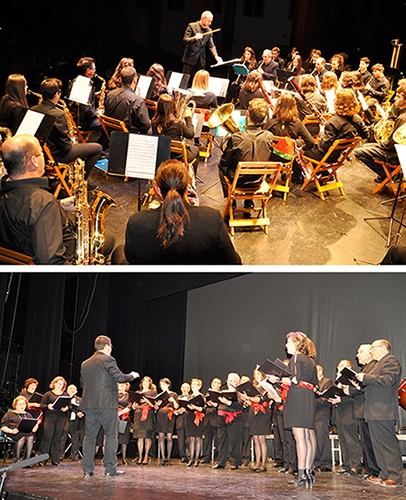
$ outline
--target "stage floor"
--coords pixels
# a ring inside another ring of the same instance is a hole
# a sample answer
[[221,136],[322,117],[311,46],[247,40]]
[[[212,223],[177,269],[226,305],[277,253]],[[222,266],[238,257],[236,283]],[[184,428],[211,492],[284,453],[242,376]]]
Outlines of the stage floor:
[[[268,214],[270,218],[269,234],[265,235],[259,228],[251,229],[237,229],[233,241],[236,249],[242,257],[243,264],[250,265],[355,265],[376,264],[380,262],[387,251],[386,240],[389,229],[389,220],[363,221],[368,217],[387,217],[391,214],[392,203],[380,204],[393,198],[393,193],[385,189],[376,195],[371,192],[378,185],[374,182],[375,174],[363,164],[353,161],[344,165],[339,171],[339,177],[344,185],[345,196],[341,196],[337,189],[328,193],[325,201],[321,201],[315,189],[309,188],[305,191],[300,191],[300,186],[293,184],[285,203],[277,192],[268,202]],[[129,217],[137,210],[138,200],[138,180],[134,179],[124,182],[122,177],[107,175],[95,168],[90,177],[93,184],[103,191],[111,195],[117,202],[118,206],[109,209],[107,213],[106,227],[113,231],[119,245],[124,242],[126,224]],[[207,163],[201,162],[198,171],[199,180],[197,186],[201,205],[210,206],[222,211],[225,203],[219,182],[217,165],[221,154],[220,148],[215,148],[214,154]],[[400,218],[404,203],[398,203],[397,218]],[[142,181],[142,193],[147,191],[147,181]],[[393,241],[399,225],[394,223],[393,232]]]
[[252,473],[247,467],[232,472],[228,467],[223,470],[212,470],[210,466],[187,467],[174,458],[171,466],[161,467],[156,459],[147,466],[138,466],[131,463],[118,468],[126,471],[126,476],[109,478],[104,477],[104,469],[98,462],[94,478],[84,479],[80,463],[65,461],[58,467],[47,466],[16,470],[8,473],[5,484],[5,489],[10,500],[22,499],[77,500],[85,498],[112,499],[136,498],[142,500],[172,500],[183,498],[190,500],[223,500],[227,499],[240,500],[263,500],[271,498],[277,500],[294,499],[343,500],[354,499],[359,500],[368,499],[381,500],[404,497],[405,493],[404,488],[390,489],[371,484],[361,478],[325,472],[317,475],[316,481],[312,488],[298,488],[286,483],[292,476],[279,474],[275,468],[269,467],[267,473]]

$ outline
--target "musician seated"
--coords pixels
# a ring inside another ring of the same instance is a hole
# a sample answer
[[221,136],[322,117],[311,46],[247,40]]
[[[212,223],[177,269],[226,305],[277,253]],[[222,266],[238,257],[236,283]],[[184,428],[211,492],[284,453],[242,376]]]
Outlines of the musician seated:
[[406,121],[406,80],[401,80],[396,90],[395,103],[397,110],[394,117],[394,126],[390,135],[386,141],[381,144],[371,143],[365,144],[361,147],[356,149],[354,152],[356,159],[364,163],[369,168],[375,172],[378,176],[375,182],[382,182],[386,176],[381,164],[375,163],[375,160],[381,160],[395,165],[399,164],[399,159],[397,154],[393,137],[396,130],[405,125]]
[[259,98],[264,98],[264,95],[259,85],[258,80],[261,76],[261,73],[257,70],[253,70],[248,74],[246,79],[241,88],[239,95],[239,102],[240,100],[239,109],[247,109],[249,104],[252,99]]
[[120,73],[123,85],[122,87],[111,91],[107,96],[105,106],[105,112],[106,116],[120,120],[124,122],[127,128],[130,133],[138,133],[145,134],[150,133],[151,125],[147,107],[143,98],[139,96],[135,93],[137,82],[137,72],[132,66],[123,67]]
[[[152,120],[152,134],[168,136],[173,140],[180,141],[184,138],[188,139],[192,139],[195,133],[192,121],[192,109],[187,106],[184,112],[183,118],[178,116],[178,114],[173,97],[168,94],[164,94],[159,97],[155,114]],[[197,163],[199,155],[199,150],[198,146],[187,144],[187,159],[189,164],[196,158],[197,160],[194,165],[195,173],[197,169]],[[176,155],[176,159],[183,161],[182,155]]]
[[270,49],[264,49],[262,56],[262,60],[259,64],[258,69],[260,72],[263,80],[271,80],[275,81],[277,77],[277,70],[279,67],[278,63],[272,60],[272,54]]
[[[327,113],[327,102],[317,89],[315,77],[311,75],[303,75],[300,79],[300,86],[302,91],[305,96],[306,100],[322,114]],[[299,118],[302,122],[306,116],[315,114],[308,107],[303,99],[296,99],[296,102],[299,114]],[[319,124],[306,124],[306,127],[314,138],[319,134]]]
[[[240,64],[246,67],[248,72],[252,71],[257,68],[257,64],[258,65],[254,49],[248,46],[244,50],[242,55],[240,59]],[[247,74],[238,74],[237,78],[230,84],[229,90],[230,98],[234,100],[237,100],[242,85],[245,81],[247,77]]]
[[190,178],[184,164],[176,160],[168,160],[161,164],[156,173],[155,180],[163,199],[162,206],[155,210],[146,210],[140,211],[131,216],[127,224],[125,245],[124,249],[126,258],[130,264],[240,264],[241,260],[233,246],[219,212],[209,207],[197,206],[189,206],[186,195]]
[[154,101],[157,101],[161,95],[169,93],[168,88],[167,81],[165,75],[165,71],[162,65],[157,63],[153,63],[146,73],[146,76],[154,77],[154,84],[152,92],[150,99]]
[[19,74],[11,74],[7,79],[5,86],[6,93],[0,100],[0,127],[6,127],[15,133],[16,125],[24,110],[29,108],[26,95],[27,87],[27,82],[24,76]]
[[[88,100],[88,104],[83,104],[68,100],[68,105],[77,125],[84,130],[97,130],[101,131],[101,125],[98,116],[98,112],[96,108],[96,96],[94,84],[94,78],[96,74],[96,69],[95,60],[90,57],[83,57],[78,61],[77,66],[80,75],[90,79],[90,88],[91,88]],[[68,88],[67,95],[69,97],[73,86],[77,78],[73,79]]]
[[214,93],[208,90],[209,88],[209,80],[210,74],[205,70],[199,70],[194,76],[191,88],[192,91],[196,92],[194,99],[196,103],[196,107],[202,109],[208,109],[217,108],[218,106],[217,98]]
[[361,73],[362,79],[365,85],[371,81],[373,77],[372,76],[368,69],[370,63],[370,59],[367,57],[362,57],[361,59],[360,57],[359,70],[357,70]]
[[326,61],[323,57],[318,57],[315,61],[315,68],[312,74],[316,79],[316,81],[318,88],[320,88],[323,78],[323,77],[327,70],[325,69]]
[[22,450],[25,442],[26,444],[26,451],[25,458],[27,459],[31,457],[34,441],[34,435],[37,431],[39,426],[39,419],[34,426],[31,432],[22,432],[17,428],[23,419],[33,418],[31,414],[26,411],[28,402],[26,398],[20,395],[13,400],[12,409],[8,410],[3,417],[0,424],[0,430],[16,443],[15,454],[15,462],[20,461]]
[[117,88],[121,88],[123,85],[120,73],[122,68],[129,66],[134,67],[134,60],[131,58],[126,57],[121,59],[114,72],[112,76],[109,80],[107,85],[109,90],[113,90]]
[[295,73],[296,76],[299,76],[305,73],[305,71],[303,67],[302,66],[302,59],[300,55],[301,54],[296,54],[292,60],[287,67],[287,71]]
[[[75,208],[73,197],[58,201],[48,190],[48,179],[43,177],[45,161],[39,141],[31,135],[18,135],[8,139],[3,143],[2,150],[3,163],[8,175],[1,179],[0,202],[0,246],[31,256],[35,264],[60,265],[69,264],[73,261],[75,249],[75,231],[66,212],[73,212]],[[114,239],[109,238],[105,245],[106,255],[111,251],[114,245]]]
[[271,59],[278,64],[278,69],[283,70],[285,67],[285,61],[284,59],[280,57],[280,48],[276,46],[271,49]]
[[[367,138],[369,134],[368,129],[363,121],[357,113],[359,106],[354,94],[350,89],[337,90],[335,101],[335,114],[326,122],[323,133],[321,134],[320,139],[311,150],[306,152],[306,156],[319,160],[321,160],[329,149],[337,139],[346,139],[359,136],[363,139]],[[340,152],[335,152],[329,157],[329,161],[335,161],[340,157]]]
[[96,143],[74,144],[69,134],[68,122],[65,114],[57,105],[61,96],[62,90],[62,82],[55,78],[50,78],[41,82],[40,89],[43,99],[42,103],[31,107],[34,111],[55,117],[55,122],[48,138],[47,143],[54,159],[60,163],[69,163],[75,161],[78,157],[85,161],[85,178],[88,178],[92,169],[102,153],[102,146]]
[[[278,98],[273,111],[273,117],[264,124],[264,129],[268,130],[277,136],[285,137],[289,137],[296,140],[298,147],[303,147],[304,150],[309,150],[314,146],[315,142],[312,136],[307,129],[299,119],[299,114],[295,99],[291,94],[284,93]],[[302,178],[299,166],[295,162],[293,166],[293,180]],[[271,158],[272,161],[286,161],[275,153],[274,151]]]
[[372,68],[372,72],[373,76],[371,80],[366,84],[365,89],[365,97],[367,100],[368,109],[365,111],[365,115],[369,122],[374,123],[375,113],[377,105],[383,102],[387,96],[390,87],[390,83],[384,75],[384,67],[381,63],[376,63]]
[[[228,141],[219,163],[219,175],[225,199],[228,195],[228,189],[225,177],[231,182],[233,181],[238,162],[243,161],[269,161],[271,157],[273,150],[272,144],[273,140],[273,133],[262,129],[265,121],[268,117],[269,110],[267,102],[263,99],[257,98],[250,101],[247,112],[247,125],[246,130],[232,134]],[[247,175],[242,177],[238,184],[238,187],[253,187],[260,186],[262,178],[254,175]],[[254,203],[250,200],[245,200],[244,205],[247,208],[252,208]]]

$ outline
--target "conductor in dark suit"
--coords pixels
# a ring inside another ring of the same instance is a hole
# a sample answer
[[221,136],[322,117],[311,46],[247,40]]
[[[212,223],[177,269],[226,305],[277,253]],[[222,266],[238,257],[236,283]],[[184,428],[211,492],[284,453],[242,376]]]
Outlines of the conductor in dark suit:
[[94,476],[94,458],[96,438],[101,426],[105,433],[104,463],[105,471],[105,476],[121,476],[126,472],[116,470],[117,462],[116,454],[118,443],[118,395],[117,382],[131,382],[140,375],[136,372],[125,374],[119,370],[116,360],[111,355],[112,347],[111,338],[101,335],[96,338],[94,343],[96,351],[93,355],[82,363],[81,370],[81,384],[83,388],[83,395],[80,409],[86,415],[85,426],[85,437],[83,447],[83,461],[82,465],[85,478]]
[[189,74],[192,78],[197,71],[205,68],[206,60],[206,50],[207,48],[217,62],[221,62],[222,58],[218,56],[217,50],[213,40],[213,36],[211,32],[210,26],[213,20],[213,14],[208,11],[203,12],[199,21],[188,24],[183,37],[184,51],[182,60],[183,64],[183,73]]
[[398,389],[400,381],[401,367],[399,360],[391,354],[391,345],[389,341],[383,339],[374,341],[371,345],[372,357],[377,361],[370,373],[360,373],[356,376],[365,386],[364,397],[365,395],[364,417],[368,424],[374,453],[380,472],[378,477],[369,477],[368,481],[389,488],[401,487],[403,470],[402,458],[399,443],[396,432],[396,425],[398,414]]

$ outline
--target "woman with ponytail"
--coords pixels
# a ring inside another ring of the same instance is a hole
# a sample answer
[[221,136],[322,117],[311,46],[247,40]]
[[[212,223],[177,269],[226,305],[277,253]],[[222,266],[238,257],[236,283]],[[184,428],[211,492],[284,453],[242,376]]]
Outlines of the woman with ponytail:
[[155,181],[162,203],[158,209],[140,211],[131,216],[127,225],[124,250],[127,261],[131,264],[241,264],[241,259],[234,249],[225,227],[220,213],[216,210],[209,207],[190,206],[187,200],[187,189],[190,182],[190,177],[183,163],[172,158],[162,163],[158,169],[155,177]]

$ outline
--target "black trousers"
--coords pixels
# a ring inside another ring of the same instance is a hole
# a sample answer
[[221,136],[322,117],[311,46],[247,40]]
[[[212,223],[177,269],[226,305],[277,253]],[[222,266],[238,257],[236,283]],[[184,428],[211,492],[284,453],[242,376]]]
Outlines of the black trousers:
[[85,161],[85,179],[87,179],[93,167],[100,157],[102,152],[102,145],[95,143],[87,143],[85,144],[73,144],[69,153],[63,157],[58,155],[54,155],[55,160],[61,163],[69,163],[76,160],[78,157]]
[[361,444],[363,453],[364,463],[366,470],[366,474],[375,476],[379,476],[379,472],[380,470],[376,461],[375,455],[373,449],[368,423],[362,418],[359,421],[359,431]]
[[40,447],[41,454],[49,453],[52,463],[56,464],[60,462],[60,444],[62,435],[67,422],[68,414],[60,412],[59,410],[48,410],[45,414],[43,424],[43,429],[44,433]]
[[380,470],[379,477],[383,480],[390,479],[402,484],[403,465],[399,442],[396,433],[396,421],[381,421],[371,420],[367,420],[374,452],[377,463]]
[[225,467],[228,458],[232,466],[240,467],[241,463],[242,442],[243,422],[243,415],[239,414],[232,422],[226,424],[225,420],[226,416],[219,416],[219,426],[218,430],[219,450],[217,462],[220,466]]
[[317,443],[316,453],[315,457],[314,466],[319,467],[323,466],[332,469],[332,463],[331,448],[329,434],[329,420],[321,420],[319,421],[315,421],[315,427],[314,427]]

